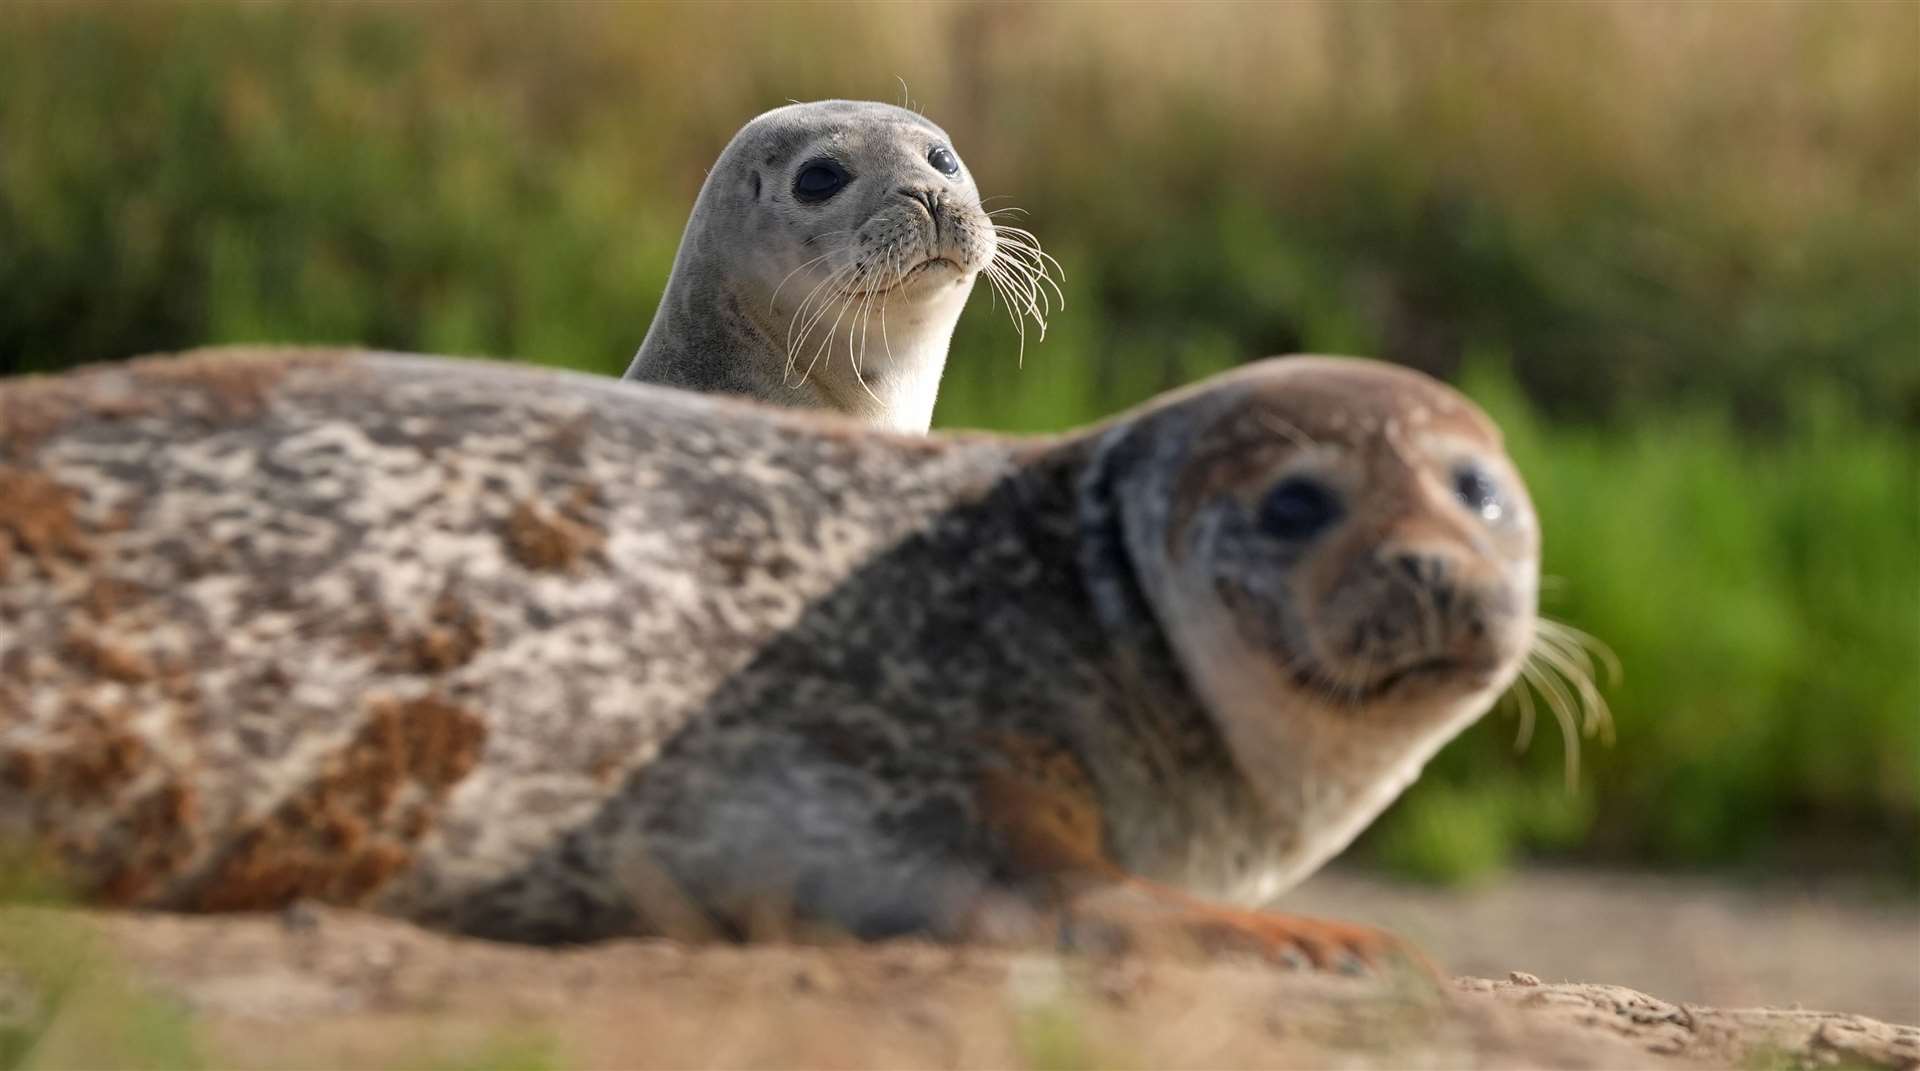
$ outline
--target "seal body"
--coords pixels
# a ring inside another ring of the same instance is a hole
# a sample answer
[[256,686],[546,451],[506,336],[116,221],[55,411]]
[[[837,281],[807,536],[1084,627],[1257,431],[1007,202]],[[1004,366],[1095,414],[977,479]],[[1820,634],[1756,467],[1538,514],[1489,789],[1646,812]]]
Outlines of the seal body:
[[751,120],[729,143],[703,183],[655,318],[625,378],[704,392],[736,394],[781,405],[829,410],[898,430],[927,431],[953,330],[975,280],[999,251],[996,234],[971,177],[944,131],[913,111],[880,103],[833,100],[780,107]]
[[554,942],[696,926],[743,934],[770,903],[794,919],[860,933],[969,937],[1003,904],[1037,912],[1136,881],[1249,903],[1276,894],[1340,848],[1512,680],[1532,634],[1537,541],[1524,491],[1483,416],[1439,383],[1373,362],[1296,358],[1255,363],[1091,430],[1054,439],[903,436],[741,402],[546,371],[418,357],[309,353],[252,359],[181,357],[0,386],[0,833],[39,846],[86,896],[110,903],[197,910],[263,908],[315,897],[493,937]]

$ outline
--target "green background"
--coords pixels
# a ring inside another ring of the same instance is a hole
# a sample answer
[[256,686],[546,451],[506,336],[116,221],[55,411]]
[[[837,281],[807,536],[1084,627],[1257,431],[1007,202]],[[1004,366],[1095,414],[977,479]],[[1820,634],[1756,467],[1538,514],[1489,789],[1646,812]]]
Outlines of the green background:
[[1298,350],[1385,355],[1460,382],[1502,420],[1543,514],[1549,613],[1611,643],[1627,672],[1609,691],[1619,740],[1584,750],[1580,790],[1568,794],[1551,723],[1517,756],[1510,712],[1469,732],[1368,838],[1366,851],[1406,873],[1464,881],[1521,855],[1920,878],[1920,24],[1913,3],[1106,6],[0,6],[0,371],[21,372],[222,341],[333,342],[523,359],[618,373],[645,333],[703,171],[742,121],[789,98],[910,99],[951,133],[986,195],[1007,194],[1065,268],[1068,305],[1018,367],[1013,327],[980,286],[957,335],[936,425],[1038,430],[1073,426],[1249,357]]

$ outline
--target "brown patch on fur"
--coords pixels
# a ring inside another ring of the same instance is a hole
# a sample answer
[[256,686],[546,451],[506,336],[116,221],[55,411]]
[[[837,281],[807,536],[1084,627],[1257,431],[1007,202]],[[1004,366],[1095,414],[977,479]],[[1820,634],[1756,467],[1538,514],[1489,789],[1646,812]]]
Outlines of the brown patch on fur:
[[979,789],[979,801],[986,820],[1001,836],[1010,862],[1024,874],[1070,876],[1104,874],[1113,868],[1106,860],[1103,816],[1091,780],[1074,754],[1056,742],[1024,734],[1005,732],[988,735],[983,742],[1002,762],[984,772]]
[[[8,548],[9,554],[0,560],[0,567],[10,564],[12,549],[23,552],[45,567],[58,557],[85,562],[91,555],[93,549],[81,529],[73,508],[76,492],[39,473],[12,466],[0,465],[0,547]],[[4,567],[0,569],[0,578],[5,576]]]
[[222,423],[255,419],[267,409],[273,391],[290,371],[339,364],[348,356],[345,351],[231,347],[136,359],[126,367],[140,388],[173,391],[185,388],[195,390],[210,403],[209,416]]
[[[598,550],[604,544],[604,532],[557,511],[550,510],[530,500],[525,500],[515,505],[506,522],[503,536],[509,556],[529,570],[563,572],[573,570],[583,557]],[[586,495],[592,495],[590,488],[576,491],[572,505],[576,511]]]
[[0,776],[17,791],[37,793],[62,802],[78,804],[109,801],[146,768],[153,755],[144,741],[124,727],[122,720],[89,707],[74,706],[59,719],[64,731],[55,743],[34,748],[16,747],[0,753]]
[[90,583],[82,598],[81,604],[91,619],[97,622],[106,622],[120,613],[146,600],[150,593],[139,584],[115,578],[97,576]]
[[197,844],[198,796],[189,785],[177,779],[169,779],[132,802],[120,820],[130,844],[115,867],[99,885],[98,896],[108,904],[128,907],[148,899],[166,880],[177,874],[191,861]]
[[467,664],[485,644],[487,635],[485,620],[471,606],[449,593],[443,593],[434,603],[428,626],[410,638],[406,652],[414,672],[426,673],[447,672]]
[[129,684],[140,683],[154,678],[155,670],[151,660],[141,653],[116,645],[96,636],[78,632],[69,636],[61,651],[66,660],[84,672]]
[[60,375],[28,376],[10,380],[0,387],[0,456],[10,455],[23,460],[32,455],[45,440],[60,431],[72,420],[88,417],[107,420],[125,419],[153,412],[154,402],[127,389],[114,365],[87,366]]
[[361,732],[328,762],[317,778],[257,826],[242,835],[233,853],[207,877],[193,903],[207,911],[265,909],[305,897],[346,904],[359,903],[410,863],[412,845],[431,828],[431,816],[451,789],[476,766],[487,731],[473,714],[435,695],[403,701],[376,701]]
[[377,610],[348,629],[348,639],[358,650],[378,657],[382,668],[395,673],[428,674],[448,672],[467,664],[484,646],[488,635],[485,619],[467,603],[448,590],[436,598],[430,610],[428,622],[420,629],[411,629]]

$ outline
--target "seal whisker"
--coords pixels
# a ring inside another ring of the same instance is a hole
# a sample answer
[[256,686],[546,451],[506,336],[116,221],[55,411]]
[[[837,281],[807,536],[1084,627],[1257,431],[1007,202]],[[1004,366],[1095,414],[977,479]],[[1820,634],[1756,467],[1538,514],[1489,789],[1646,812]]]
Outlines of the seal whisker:
[[847,274],[857,270],[857,262],[850,262],[834,270],[818,281],[802,300],[790,321],[787,340],[789,353],[794,349],[793,334],[794,327],[807,317],[807,310],[821,293],[831,288]]
[[770,314],[775,310],[779,294],[789,280],[795,275],[814,264],[831,257],[837,253],[844,251],[846,245],[830,250],[804,262],[786,274],[776,286],[769,299],[768,310]]
[[989,279],[991,293],[1002,299],[1018,337],[1017,358],[1017,367],[1024,368],[1024,347],[1026,339],[1025,322],[1021,314],[1021,308],[1010,291],[1013,285],[1005,269],[996,263],[990,263],[985,271]]
[[1608,686],[1618,686],[1624,674],[1621,661],[1609,645],[1592,634],[1563,622],[1542,618],[1536,623],[1540,634],[1552,637],[1566,648],[1580,652],[1585,665],[1591,670],[1593,662],[1585,659],[1589,651],[1606,671]]
[[827,354],[837,333],[839,325],[854,303],[855,289],[853,284],[863,280],[871,274],[869,266],[863,262],[845,285],[841,286],[829,307],[838,308],[834,319],[815,350],[799,383],[803,385],[808,381],[823,355]]
[[1044,330],[1046,317],[1051,307],[1046,292],[1038,287],[1039,273],[1030,264],[1010,255],[1003,257],[997,255],[993,263],[1001,268],[1011,282],[1017,283],[1023,305]]
[[1523,753],[1529,748],[1536,721],[1536,709],[1531,690],[1522,682],[1518,682],[1506,693],[1513,698],[1519,720],[1514,745],[1516,753]]
[[[1064,294],[1051,272],[1060,272],[1064,275],[1057,261],[1037,248],[1024,245],[1019,241],[1002,238],[998,244],[998,250],[1008,254],[1007,263],[1021,267],[1032,274],[1036,283],[1051,287],[1053,299],[1062,309],[1065,305]],[[996,232],[1007,229],[996,227]]]
[[1065,274],[1063,266],[1053,257],[1044,251],[1037,236],[1031,231],[1015,226],[1003,224],[994,224],[996,237],[1028,250],[1037,258],[1042,261],[1064,280]]
[[[787,336],[786,359],[783,380],[789,387],[798,386],[790,381],[798,354],[806,345],[808,339],[824,314],[831,306],[840,283],[859,269],[856,262],[841,267],[817,283],[800,304],[790,322]],[[807,311],[816,301],[820,302],[811,314]],[[794,334],[796,325],[800,325],[797,343]],[[829,294],[824,300],[819,296],[824,292]]]
[[835,292],[821,307],[821,312],[815,323],[824,319],[826,312],[832,309],[835,318],[827,327],[818,345],[814,349],[806,369],[802,374],[800,381],[803,385],[811,376],[820,359],[830,348],[840,323],[848,311],[856,283],[867,275],[867,268],[863,263],[846,281],[836,288]]
[[1021,337],[1019,363],[1023,368],[1025,339],[1022,318],[1032,318],[1039,332],[1039,338],[1044,340],[1049,318],[1056,307],[1064,309],[1064,292],[1054,275],[1064,278],[1064,271],[1057,260],[1043,250],[1036,235],[1021,227],[993,222],[994,216],[1010,213],[1024,214],[1024,210],[1010,205],[986,214],[995,236],[995,251],[985,271],[1009,307],[1009,315]]
[[[799,353],[803,351],[813,332],[827,312],[840,297],[843,281],[857,273],[859,267],[857,263],[845,266],[821,281],[802,303],[794,316],[797,322],[803,314],[807,317],[800,329],[798,341],[794,340],[793,329],[790,323],[788,339],[786,369],[782,380],[790,380]],[[807,313],[808,306],[818,301],[811,313]],[[787,386],[794,387],[800,384],[789,382]],[[799,383],[806,382],[803,376]],[[825,291],[826,297],[820,296]]]
[[1575,717],[1576,700],[1562,682],[1533,658],[1531,651],[1520,667],[1521,677],[1535,689],[1546,702],[1561,727],[1563,744],[1565,780],[1567,791],[1576,791],[1578,783],[1580,750],[1580,736]]
[[[855,378],[871,400],[884,408],[886,404],[872,389],[867,380],[864,370],[864,356],[867,344],[867,335],[875,294],[873,287],[869,286],[864,291],[858,304],[857,321],[849,324],[848,344],[849,358],[852,363]],[[890,246],[880,254],[887,257],[889,269],[887,275],[888,279],[894,277],[892,270],[892,247]],[[860,340],[857,352],[852,341],[857,326]]]
[[1587,651],[1574,637],[1590,642],[1596,652],[1602,652],[1610,671],[1610,683],[1618,681],[1619,664],[1609,648],[1595,638],[1570,626],[1542,619],[1537,625],[1534,645],[1540,656],[1575,687],[1583,714],[1582,729],[1586,735],[1600,735],[1609,745],[1613,738],[1611,712],[1594,679],[1595,666]]
[[895,369],[896,365],[888,334],[886,316],[887,308],[892,296],[892,292],[890,289],[882,299],[879,312],[881,333],[883,345],[883,350],[887,358],[889,370]]

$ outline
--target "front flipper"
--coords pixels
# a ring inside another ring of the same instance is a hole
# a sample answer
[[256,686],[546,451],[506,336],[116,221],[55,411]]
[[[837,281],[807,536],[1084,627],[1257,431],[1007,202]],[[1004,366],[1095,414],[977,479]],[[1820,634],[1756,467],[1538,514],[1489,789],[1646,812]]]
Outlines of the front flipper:
[[[1103,818],[1092,783],[1065,746],[1033,737],[1001,733],[986,742],[1000,760],[984,773],[979,794],[981,812],[996,834],[1017,885],[1039,889],[1061,943],[1072,947],[1198,955],[1251,954],[1277,964],[1349,973],[1382,972],[1403,964],[1437,980],[1442,973],[1417,949],[1392,934],[1366,926],[1220,905],[1128,874],[1110,859],[1104,847]],[[997,937],[983,925],[980,937]]]

